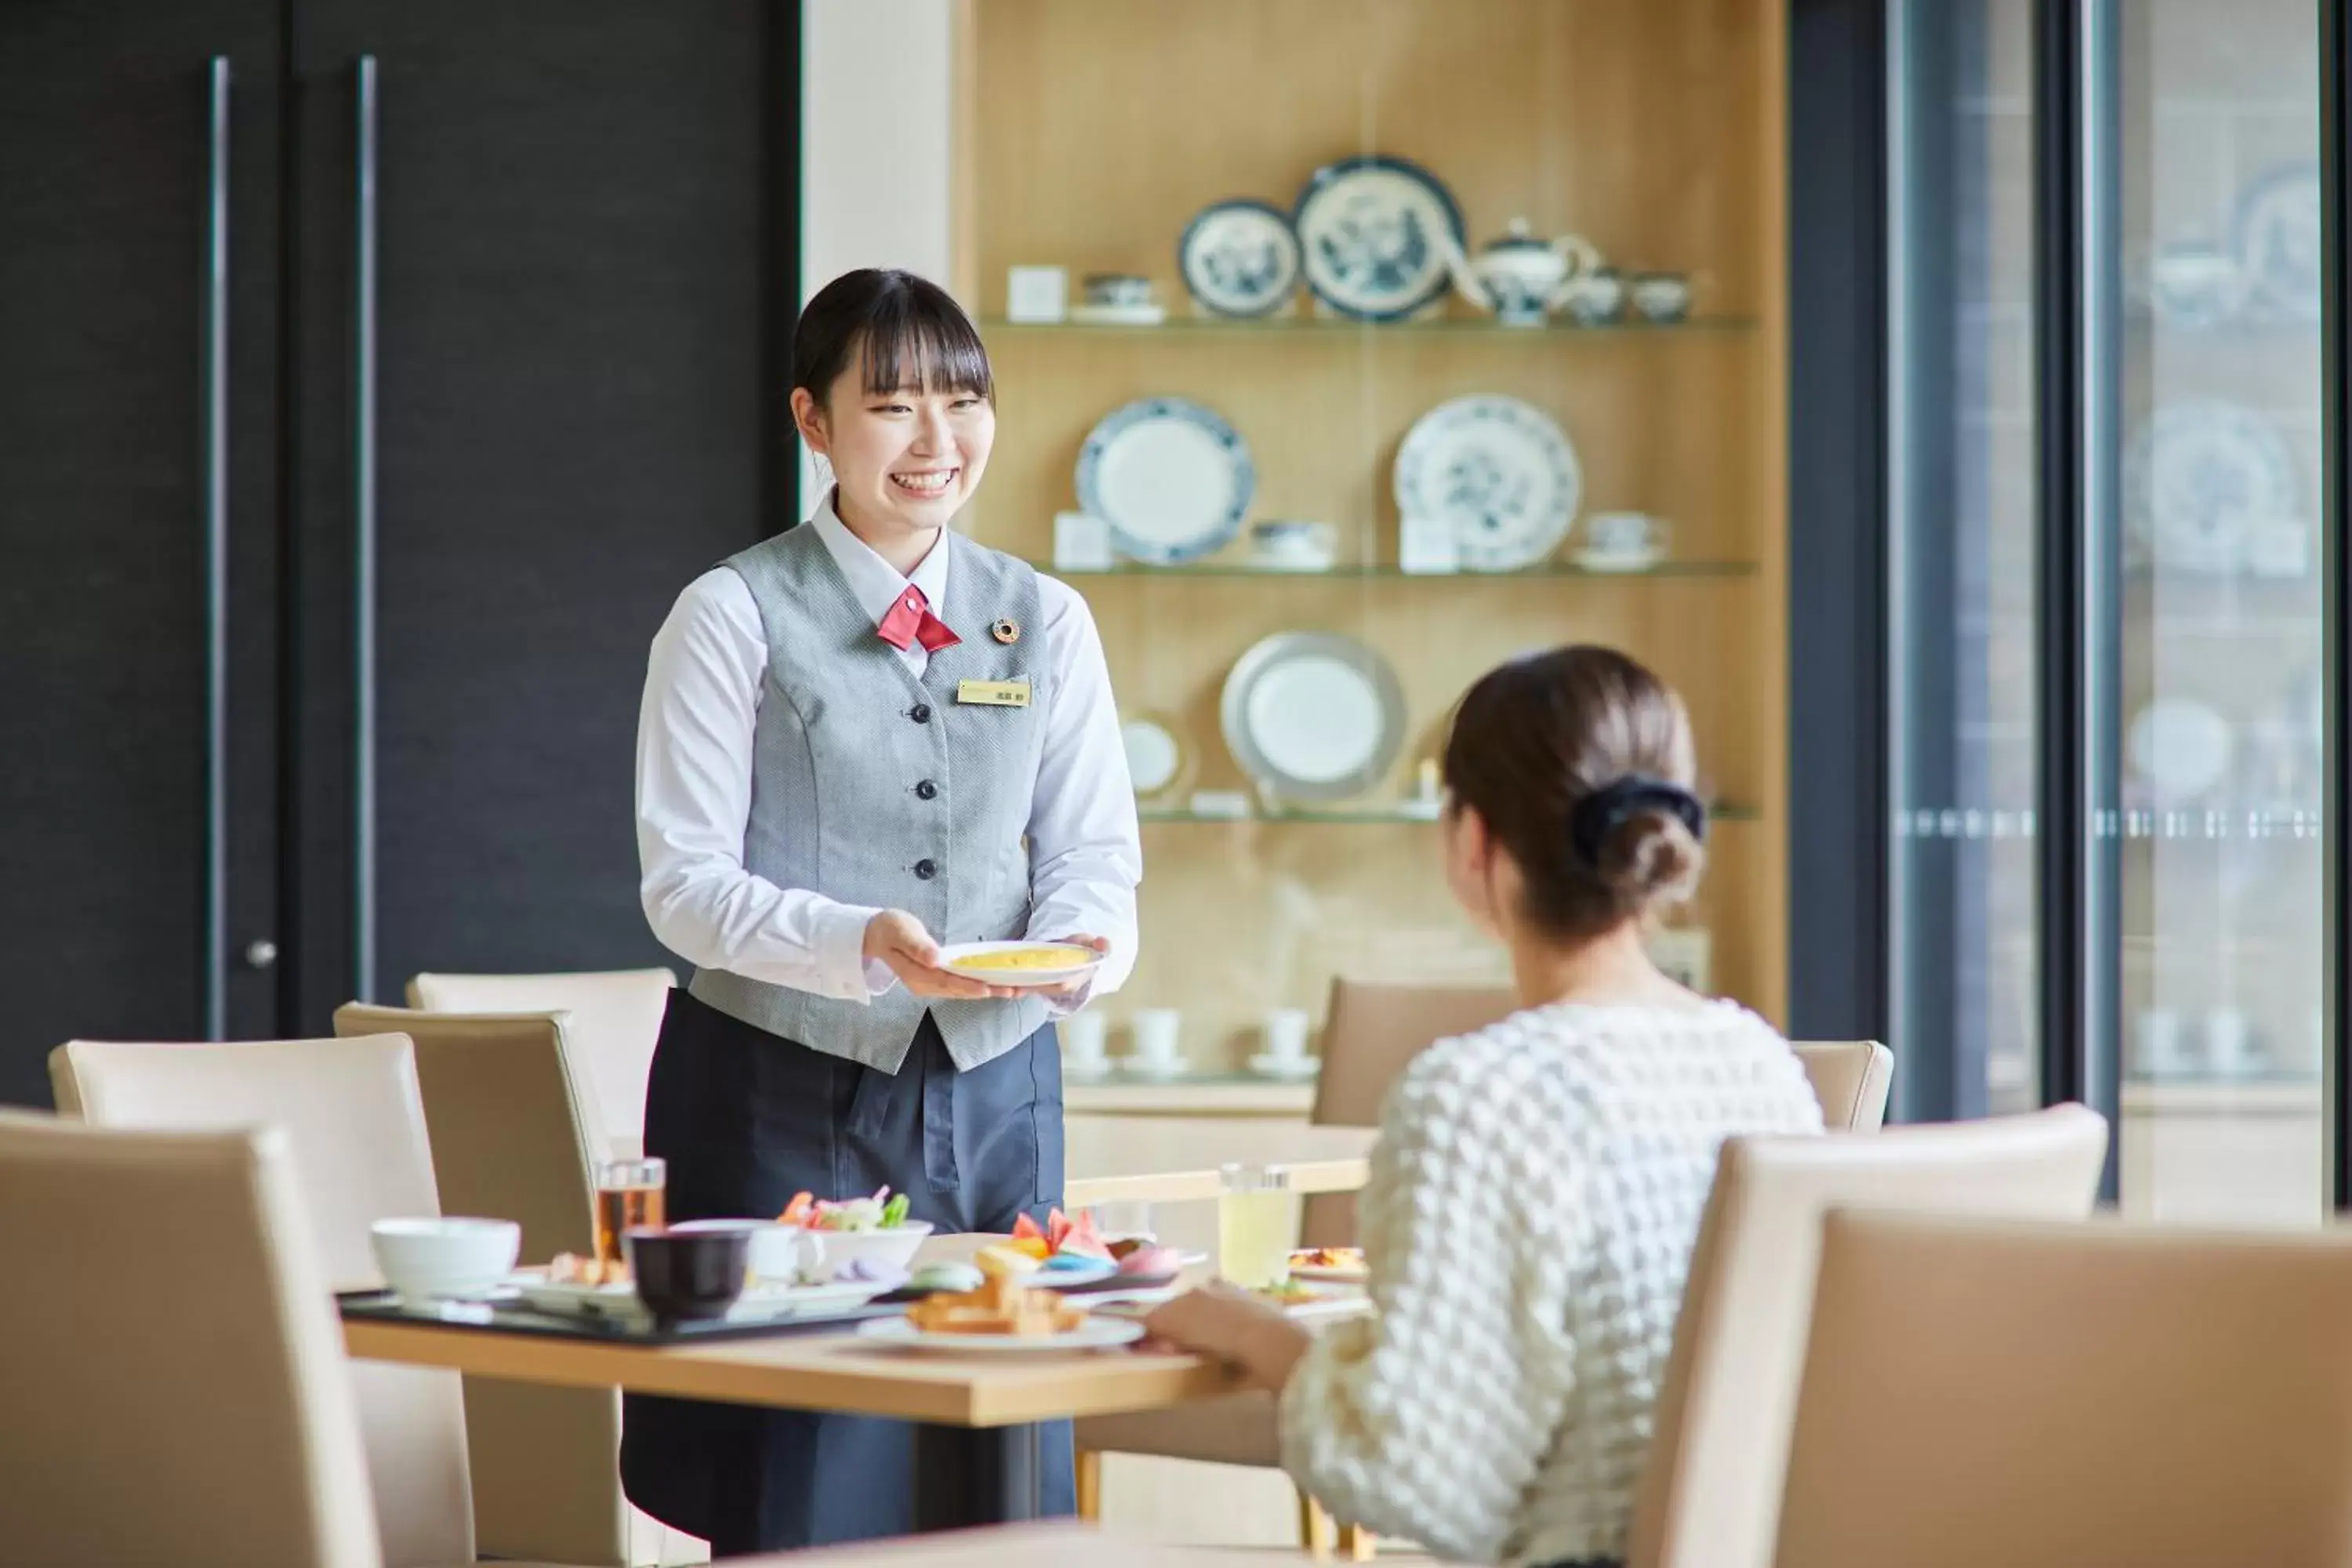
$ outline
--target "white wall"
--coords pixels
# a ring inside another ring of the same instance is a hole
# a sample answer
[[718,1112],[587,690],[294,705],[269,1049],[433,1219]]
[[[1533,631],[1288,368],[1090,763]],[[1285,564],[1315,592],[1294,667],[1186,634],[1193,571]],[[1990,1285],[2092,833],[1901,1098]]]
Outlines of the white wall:
[[[951,0],[806,0],[803,39],[803,300],[842,272],[866,266],[906,268],[946,283],[951,264]],[[803,450],[802,494],[811,507],[817,499],[807,454]]]

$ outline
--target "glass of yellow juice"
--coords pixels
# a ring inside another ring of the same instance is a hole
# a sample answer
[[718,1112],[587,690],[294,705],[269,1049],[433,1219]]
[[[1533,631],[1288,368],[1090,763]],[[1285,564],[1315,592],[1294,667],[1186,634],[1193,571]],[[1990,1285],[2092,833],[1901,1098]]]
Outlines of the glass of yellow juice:
[[1219,1272],[1228,1282],[1245,1289],[1260,1289],[1277,1284],[1286,1277],[1293,1226],[1288,1174],[1284,1167],[1228,1164],[1222,1167],[1223,1185],[1219,1209]]

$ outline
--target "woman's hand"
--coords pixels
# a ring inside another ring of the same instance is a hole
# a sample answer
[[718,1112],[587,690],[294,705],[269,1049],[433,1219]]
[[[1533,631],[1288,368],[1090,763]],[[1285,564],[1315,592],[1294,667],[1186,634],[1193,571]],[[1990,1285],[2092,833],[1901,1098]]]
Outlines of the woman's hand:
[[1158,1341],[1239,1366],[1257,1384],[1279,1393],[1310,1342],[1307,1332],[1274,1306],[1220,1281],[1181,1295],[1161,1305],[1144,1319],[1146,1332]]
[[918,918],[902,910],[886,910],[870,919],[864,935],[863,958],[885,963],[912,994],[953,999],[1003,998],[1020,994],[1012,988],[991,986],[980,981],[939,967],[940,946]]
[[[1033,994],[1048,996],[1066,996],[1083,993],[1092,983],[1091,968],[1087,973],[1073,979],[1052,985],[1033,988]],[[1108,954],[1110,944],[1108,939],[1086,934],[1076,934],[1049,940],[1058,942],[1087,947],[1100,954]]]

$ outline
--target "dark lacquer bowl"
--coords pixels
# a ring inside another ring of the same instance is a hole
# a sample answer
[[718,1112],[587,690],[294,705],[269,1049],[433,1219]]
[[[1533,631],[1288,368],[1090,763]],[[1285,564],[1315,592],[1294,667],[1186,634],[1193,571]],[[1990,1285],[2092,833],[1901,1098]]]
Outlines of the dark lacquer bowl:
[[749,1229],[656,1230],[640,1228],[625,1232],[625,1246],[638,1297],[659,1321],[708,1320],[722,1316],[745,1289],[751,1237]]

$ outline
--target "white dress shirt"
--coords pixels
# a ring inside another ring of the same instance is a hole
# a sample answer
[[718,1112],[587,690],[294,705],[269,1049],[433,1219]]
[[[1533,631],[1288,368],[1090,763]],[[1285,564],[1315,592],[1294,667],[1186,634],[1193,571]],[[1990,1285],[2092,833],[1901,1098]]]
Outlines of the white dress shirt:
[[[690,963],[839,999],[869,1000],[898,984],[886,964],[863,961],[864,930],[879,910],[840,902],[814,889],[780,887],[744,868],[756,717],[766,689],[770,648],[760,611],[740,575],[722,566],[698,577],[683,593],[652,644],[637,738],[635,795],[643,908],[658,941]],[[1045,689],[1042,756],[1028,825],[1033,899],[1027,935],[1041,941],[1094,934],[1111,945],[1086,995],[1114,991],[1133,969],[1138,943],[1135,895],[1142,867],[1132,785],[1099,636],[1084,599],[1066,584],[1041,574],[1038,586],[1045,652],[1054,679]],[[906,578],[846,528],[827,500],[805,525],[815,528],[863,609],[877,625],[912,583],[934,607],[945,605],[951,553],[942,538]],[[896,654],[919,679],[930,658],[919,640]],[[1084,996],[1056,999],[1056,1011],[1074,1009]]]

